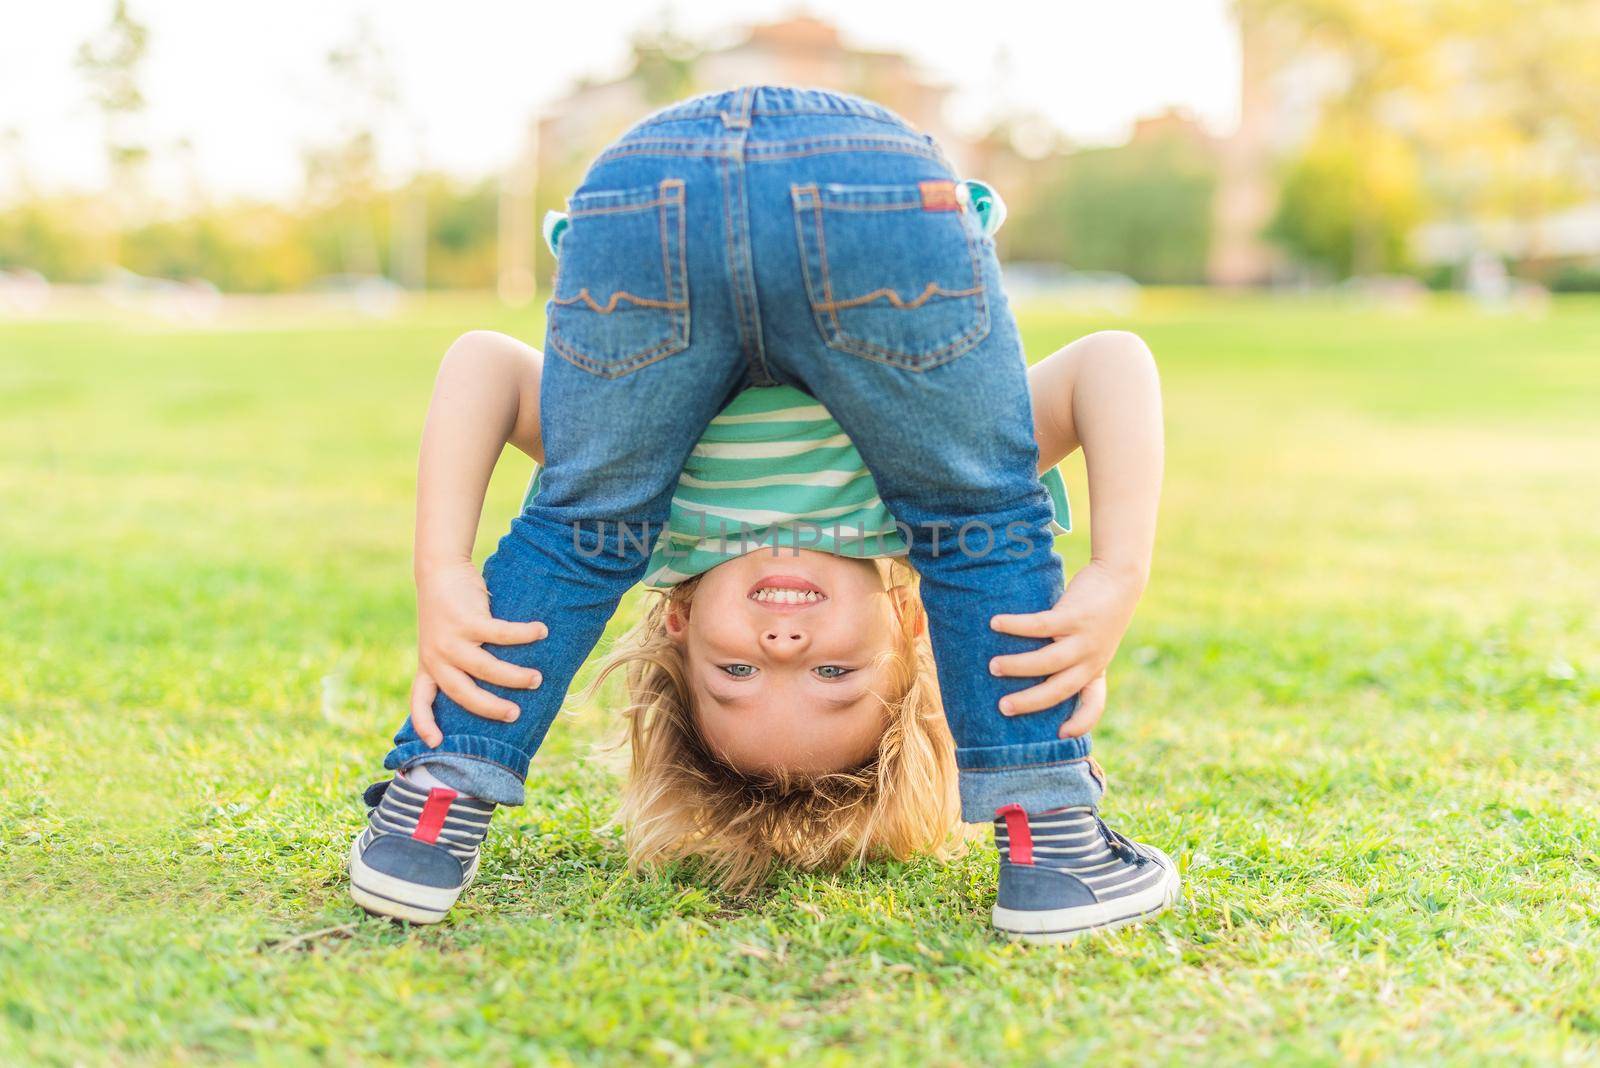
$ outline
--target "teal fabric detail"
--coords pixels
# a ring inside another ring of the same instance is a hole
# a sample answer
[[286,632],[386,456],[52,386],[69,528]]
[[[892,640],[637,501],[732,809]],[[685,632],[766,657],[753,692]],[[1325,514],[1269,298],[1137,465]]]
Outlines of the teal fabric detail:
[[549,249],[552,254],[557,254],[561,238],[570,224],[570,219],[566,213],[551,210],[546,212],[542,225],[543,236]]
[[961,184],[966,201],[979,221],[980,228],[986,236],[993,237],[1006,219],[1007,211],[1004,201],[996,191],[986,183],[976,179],[968,179]]

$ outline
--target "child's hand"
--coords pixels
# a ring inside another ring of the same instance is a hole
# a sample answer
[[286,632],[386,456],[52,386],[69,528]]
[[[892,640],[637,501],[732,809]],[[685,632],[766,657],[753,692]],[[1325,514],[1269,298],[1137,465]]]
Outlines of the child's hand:
[[479,573],[467,560],[418,573],[419,669],[411,693],[412,723],[425,744],[435,748],[443,739],[430,710],[433,699],[439,689],[467,710],[485,718],[509,722],[518,718],[518,705],[481,689],[475,679],[509,688],[534,689],[543,679],[537,670],[506,663],[482,648],[482,644],[519,645],[544,639],[548,632],[544,623],[498,620],[491,615],[487,590]]
[[1122,576],[1094,560],[1073,576],[1059,602],[1053,608],[1033,614],[993,616],[991,628],[1010,635],[1052,639],[1051,644],[1033,651],[994,658],[991,673],[1003,677],[1046,677],[1039,684],[1001,699],[1001,713],[1015,715],[1039,711],[1062,702],[1081,691],[1082,698],[1075,714],[1061,726],[1059,737],[1077,737],[1091,730],[1103,711],[1106,698],[1105,673],[1131,619],[1143,587],[1137,580]]

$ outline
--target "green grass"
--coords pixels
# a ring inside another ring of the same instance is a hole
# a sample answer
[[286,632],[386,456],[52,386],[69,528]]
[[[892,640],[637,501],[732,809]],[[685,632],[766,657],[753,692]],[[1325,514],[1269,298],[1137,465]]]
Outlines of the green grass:
[[[1035,356],[1100,325],[1142,330],[1162,361],[1171,448],[1162,533],[1152,588],[1122,652],[1097,750],[1113,778],[1106,809],[1124,829],[1170,849],[1187,874],[1181,905],[1159,922],[1060,950],[1012,947],[986,930],[994,873],[985,847],[953,862],[875,866],[836,877],[781,876],[755,901],[725,898],[684,875],[629,876],[609,820],[619,781],[603,708],[563,718],[536,765],[527,808],[501,814],[479,885],[443,927],[410,930],[361,916],[345,899],[340,865],[409,682],[413,620],[408,558],[415,440],[437,357],[456,331],[486,324],[538,339],[538,320],[473,301],[437,301],[398,323],[290,320],[231,330],[178,331],[109,323],[7,324],[0,328],[0,1063],[357,1062],[760,1064],[1593,1062],[1600,1059],[1600,511],[1600,303],[1559,302],[1546,318],[1492,317],[1449,303],[1405,316],[1324,304],[1156,294],[1129,323],[1029,311],[1025,331]],[[491,492],[481,545],[488,547],[514,508],[527,466],[507,457]],[[1081,533],[1062,545],[1072,564],[1087,550]]]

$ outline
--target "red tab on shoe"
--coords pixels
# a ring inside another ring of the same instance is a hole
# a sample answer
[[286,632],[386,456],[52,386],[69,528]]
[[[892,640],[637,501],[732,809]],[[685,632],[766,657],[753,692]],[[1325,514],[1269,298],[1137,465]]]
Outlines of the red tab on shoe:
[[996,810],[996,816],[1004,819],[1007,831],[1009,861],[1014,864],[1029,865],[1033,864],[1033,846],[1030,828],[1026,812],[1020,804],[1011,803]]
[[415,839],[431,844],[436,842],[443,827],[452,802],[459,796],[456,791],[443,787],[435,787],[429,790],[427,799],[422,808],[417,826],[412,835]]

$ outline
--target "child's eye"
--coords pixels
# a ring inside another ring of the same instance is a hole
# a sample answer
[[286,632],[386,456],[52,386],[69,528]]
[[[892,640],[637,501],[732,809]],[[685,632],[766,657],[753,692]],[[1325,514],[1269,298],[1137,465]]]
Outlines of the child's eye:
[[822,678],[831,680],[841,678],[850,673],[851,669],[835,665],[825,665],[815,669],[816,674]]
[[731,664],[722,666],[721,669],[730,676],[736,678],[750,678],[757,672],[753,665],[745,664]]

